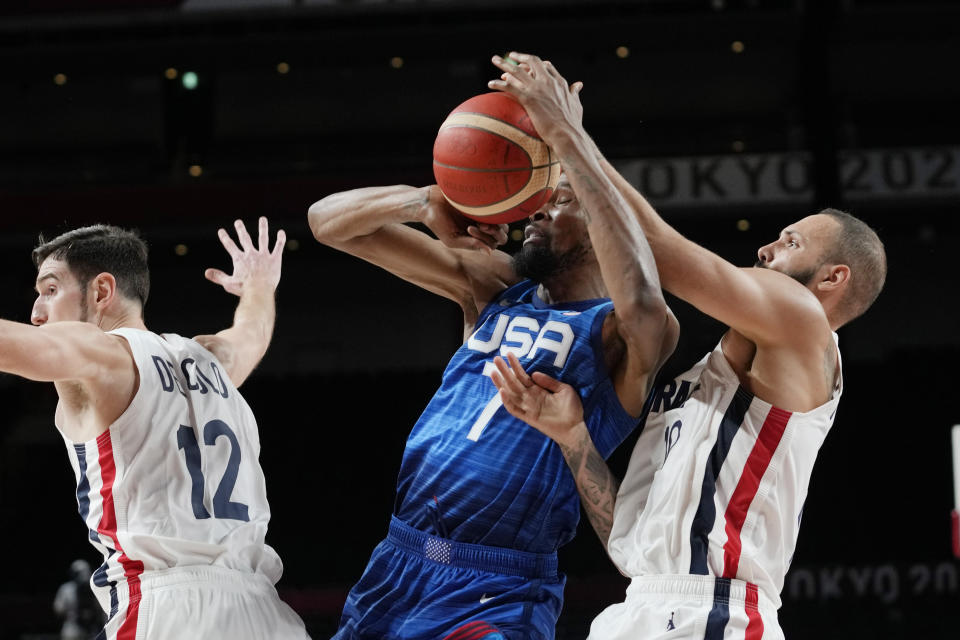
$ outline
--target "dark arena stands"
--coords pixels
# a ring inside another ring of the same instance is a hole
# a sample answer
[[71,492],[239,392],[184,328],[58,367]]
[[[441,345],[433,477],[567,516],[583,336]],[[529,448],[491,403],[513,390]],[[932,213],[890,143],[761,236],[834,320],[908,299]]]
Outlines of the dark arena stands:
[[[959,629],[960,563],[952,553],[950,514],[955,505],[949,430],[960,421],[955,362],[960,362],[960,217],[960,82],[960,4],[946,0],[234,0],[14,0],[0,3],[0,260],[3,283],[0,318],[29,323],[36,273],[29,254],[39,238],[98,221],[138,229],[150,245],[153,291],[144,316],[150,329],[195,336],[229,325],[236,302],[202,277],[205,267],[230,267],[215,230],[264,215],[288,234],[273,345],[242,391],[257,417],[272,517],[267,539],[285,562],[278,593],[302,618],[314,639],[334,634],[346,594],[387,529],[404,441],[463,337],[461,311],[452,303],[314,241],[305,217],[310,204],[333,192],[367,185],[432,183],[432,142],[446,114],[499,75],[489,57],[511,51],[533,52],[554,62],[568,80],[583,80],[584,126],[610,160],[679,231],[737,264],[750,265],[786,223],[827,206],[849,210],[876,229],[886,246],[890,270],[885,288],[871,312],[839,331],[846,386],[834,426],[819,455],[779,613],[786,638],[955,639]],[[0,525],[7,546],[0,592],[0,639],[59,639],[62,621],[51,604],[75,559],[101,564],[78,515],[74,477],[52,418],[58,396],[52,386],[0,373]],[[622,598],[626,585],[582,517],[579,536],[559,553],[568,581],[557,639],[584,639],[595,614]],[[677,374],[714,346],[723,327],[676,299],[667,298],[681,324],[680,344],[665,368]],[[609,460],[615,474],[625,470],[636,433]],[[514,234],[506,251],[518,249],[522,234]]]

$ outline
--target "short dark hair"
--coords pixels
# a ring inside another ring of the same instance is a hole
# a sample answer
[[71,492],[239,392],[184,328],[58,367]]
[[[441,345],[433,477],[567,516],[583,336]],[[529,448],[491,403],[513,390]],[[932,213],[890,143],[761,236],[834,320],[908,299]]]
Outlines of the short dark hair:
[[123,296],[131,300],[138,300],[143,308],[148,298],[150,284],[147,245],[136,232],[109,225],[100,224],[76,229],[62,234],[49,241],[40,236],[38,246],[32,251],[32,259],[38,269],[45,260],[51,256],[64,261],[83,289],[99,273],[107,272],[114,276],[119,290]]
[[827,249],[824,256],[824,262],[847,265],[851,271],[851,286],[847,293],[843,302],[843,323],[848,322],[864,313],[874,302],[884,286],[887,269],[887,261],[884,246],[876,232],[861,220],[846,212],[828,207],[819,213],[829,216],[840,224],[840,232],[831,248]]

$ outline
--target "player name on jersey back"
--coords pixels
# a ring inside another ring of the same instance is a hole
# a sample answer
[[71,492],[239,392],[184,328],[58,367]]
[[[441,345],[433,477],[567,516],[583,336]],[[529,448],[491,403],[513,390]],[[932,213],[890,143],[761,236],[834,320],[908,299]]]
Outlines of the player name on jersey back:
[[[192,357],[188,357],[181,360],[178,367],[163,356],[157,355],[151,355],[152,361],[159,376],[161,387],[163,391],[172,393],[175,389],[183,396],[187,396],[187,390],[194,391],[204,394],[212,392],[224,398],[229,398],[228,385],[224,382],[224,377],[216,363],[212,361],[199,363]],[[209,375],[205,374],[203,370],[209,370]]]

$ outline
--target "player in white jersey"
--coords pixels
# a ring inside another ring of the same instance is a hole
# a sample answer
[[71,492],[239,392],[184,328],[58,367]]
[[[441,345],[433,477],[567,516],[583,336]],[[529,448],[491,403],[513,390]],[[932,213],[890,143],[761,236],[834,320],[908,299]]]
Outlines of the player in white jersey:
[[[729,326],[716,349],[685,374],[656,388],[648,400],[646,424],[620,489],[583,426],[580,402],[567,386],[541,373],[526,375],[518,361],[498,359],[495,378],[506,408],[558,442],[576,479],[587,513],[618,569],[632,580],[623,603],[608,607],[591,625],[591,639],[660,638],[782,638],[777,619],[780,591],[795,546],[801,513],[815,457],[832,423],[843,385],[835,330],[866,311],[879,293],[885,280],[886,260],[882,242],[867,225],[846,213],[829,208],[786,227],[776,241],[759,249],[756,267],[742,269],[686,239],[664,222],[649,204],[594,148],[606,171],[637,215],[655,256],[663,288]],[[524,102],[552,103],[580,93],[581,82],[568,86],[550,65],[533,56],[510,53],[519,66],[493,60],[505,74],[490,87],[523,86]]]
[[217,334],[191,339],[148,331],[142,311],[150,288],[146,244],[133,233],[106,224],[75,229],[37,247],[32,254],[38,270],[31,326],[0,319],[0,369],[34,380],[55,382],[59,398],[54,422],[64,438],[77,480],[77,503],[93,545],[104,554],[104,564],[92,575],[91,584],[109,618],[98,639],[219,638],[307,638],[301,619],[278,598],[274,585],[283,570],[278,556],[264,541],[270,513],[258,458],[260,446],[255,418],[237,389],[263,357],[273,332],[274,292],[280,277],[284,231],[278,232],[275,248],[270,252],[267,220],[261,217],[256,248],[239,219],[236,225],[240,248],[222,228],[219,236],[234,262],[232,275],[210,268],[206,276],[240,298],[232,326]]

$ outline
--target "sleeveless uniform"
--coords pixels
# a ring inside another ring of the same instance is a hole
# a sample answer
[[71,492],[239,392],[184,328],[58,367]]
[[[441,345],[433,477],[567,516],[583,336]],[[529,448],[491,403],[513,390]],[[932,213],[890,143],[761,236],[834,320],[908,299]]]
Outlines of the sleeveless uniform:
[[556,570],[556,549],[573,538],[579,518],[579,499],[574,481],[559,448],[550,439],[505,411],[490,376],[493,357],[513,352],[527,371],[545,372],[575,387],[583,400],[588,428],[601,453],[607,457],[638,422],[621,407],[604,364],[601,328],[613,305],[607,298],[547,305],[537,294],[537,284],[525,280],[505,290],[482,311],[473,334],[454,355],[443,374],[441,385],[409,435],[401,464],[395,508],[387,539],[376,548],[363,576],[348,597],[337,638],[440,639],[471,620],[481,620],[499,628],[507,638],[552,638],[562,602],[563,577]]
[[719,345],[688,372],[658,388],[650,400],[650,410],[617,497],[608,551],[619,570],[632,579],[624,602],[607,608],[592,622],[590,639],[648,638],[763,639],[783,638],[776,618],[783,583],[795,546],[811,473],[818,452],[832,424],[843,387],[839,370],[833,395],[825,404],[805,413],[792,413],[775,407],[744,390]]
[[77,502],[91,542],[104,555],[104,562],[91,577],[92,588],[109,617],[100,638],[127,640],[149,638],[307,638],[302,622],[278,597],[274,585],[283,571],[279,557],[264,541],[270,515],[263,474],[258,462],[260,443],[254,415],[213,355],[195,341],[171,334],[159,335],[126,327],[112,332],[128,341],[139,373],[139,388],[125,412],[98,438],[77,444],[64,437],[77,480]]

